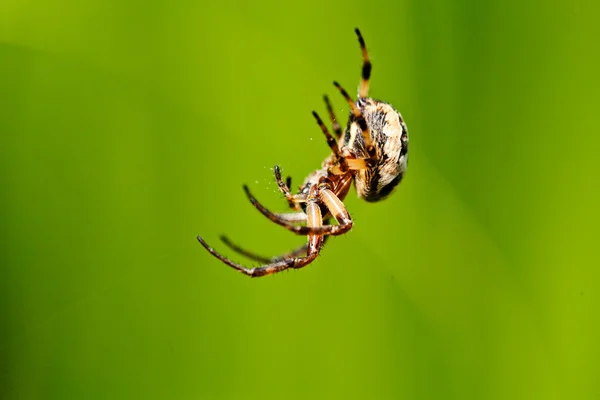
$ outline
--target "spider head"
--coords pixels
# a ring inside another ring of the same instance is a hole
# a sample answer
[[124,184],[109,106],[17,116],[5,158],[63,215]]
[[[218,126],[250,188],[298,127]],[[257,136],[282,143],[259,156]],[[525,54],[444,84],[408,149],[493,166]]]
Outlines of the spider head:
[[[401,180],[406,170],[408,153],[408,132],[405,124],[399,112],[386,103],[368,98],[359,98],[357,104],[365,118],[376,154],[375,158],[368,163],[366,169],[356,170],[354,179],[358,197],[370,202],[376,202],[389,196]],[[343,142],[343,152],[355,158],[368,158],[360,126],[351,113]]]

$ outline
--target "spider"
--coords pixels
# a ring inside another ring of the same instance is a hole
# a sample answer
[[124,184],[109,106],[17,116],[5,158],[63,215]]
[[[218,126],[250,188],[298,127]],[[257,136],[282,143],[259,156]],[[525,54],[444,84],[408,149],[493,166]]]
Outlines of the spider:
[[[363,57],[362,73],[358,91],[358,98],[355,103],[337,81],[333,83],[349,105],[351,110],[346,129],[343,133],[328,97],[324,96],[325,105],[332,123],[333,136],[316,112],[311,112],[324,135],[332,152],[324,161],[321,168],[311,173],[300,187],[298,193],[292,194],[290,190],[291,178],[283,182],[279,166],[274,166],[274,175],[279,188],[287,200],[293,212],[285,213],[273,213],[256,200],[245,184],[243,188],[252,205],[273,222],[297,234],[307,236],[307,243],[302,246],[283,255],[270,258],[261,257],[234,244],[227,237],[221,236],[221,240],[234,251],[263,264],[258,267],[248,268],[234,262],[220,254],[198,235],[197,240],[216,258],[236,270],[251,277],[265,276],[286,270],[302,268],[317,258],[328,236],[345,234],[352,228],[353,222],[343,203],[353,181],[359,198],[372,203],[386,198],[400,182],[406,170],[408,153],[408,130],[400,114],[389,104],[368,97],[369,83],[372,67],[364,40],[358,28],[354,31],[358,38]],[[331,217],[336,220],[337,224],[330,224]]]

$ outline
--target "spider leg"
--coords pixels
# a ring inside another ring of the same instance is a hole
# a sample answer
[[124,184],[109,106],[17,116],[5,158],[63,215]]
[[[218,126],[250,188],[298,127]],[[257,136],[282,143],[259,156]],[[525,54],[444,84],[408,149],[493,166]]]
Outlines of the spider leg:
[[329,132],[327,128],[319,116],[314,110],[312,113],[317,122],[325,136],[328,144],[333,153],[338,160],[341,172],[345,172],[348,171],[348,166],[344,157],[342,156],[336,140]]
[[326,104],[327,110],[332,123],[332,125],[335,135],[337,139],[340,139],[342,135],[342,130],[333,110],[333,108],[327,95],[324,95],[324,100]]
[[286,221],[290,223],[297,223],[306,222],[307,218],[307,216],[304,212],[300,211],[301,212],[281,213],[275,213],[276,216],[282,220]]
[[359,98],[364,98],[368,97],[370,74],[371,76],[372,65],[369,59],[368,53],[366,47],[365,42],[358,28],[355,28],[355,33],[357,34],[362,53],[363,59],[362,71],[360,85],[358,94]]
[[283,182],[281,175],[280,167],[276,164],[273,169],[276,181],[280,190],[286,198],[288,202],[289,207],[295,210],[301,210],[300,206],[296,200],[296,197],[292,194],[290,190],[291,182],[291,177],[287,177],[287,183]]
[[[316,259],[323,245],[323,235],[310,233],[308,237],[306,256],[302,257],[295,257],[269,263],[259,267],[247,268],[228,259],[220,254],[206,243],[200,236],[197,237],[198,241],[215,257],[227,265],[240,272],[251,277],[257,277],[264,276],[279,272],[291,268],[297,269],[306,266]],[[319,206],[314,198],[307,205],[307,221],[308,227],[315,228],[322,226],[322,217]]]
[[327,228],[330,227],[331,231],[330,235],[339,235],[347,232],[353,227],[353,222],[343,203],[332,190],[326,187],[319,189],[319,199],[326,207],[335,220],[337,221],[339,225],[324,225],[323,228]]
[[289,230],[297,234],[304,235],[314,234],[323,235],[340,235],[345,233],[351,229],[353,222],[343,204],[335,194],[328,188],[319,189],[318,198],[327,207],[332,215],[339,225],[325,225],[316,227],[295,225],[280,216],[270,211],[255,199],[250,192],[248,187],[244,185],[244,189],[251,203],[265,216],[273,222],[284,227]]
[[306,254],[307,244],[305,244],[283,255],[279,256],[275,256],[270,258],[256,254],[241,247],[232,242],[225,236],[221,236],[220,239],[231,249],[237,253],[242,255],[252,260],[257,261],[261,263],[266,264],[273,262],[281,261],[286,259],[304,255]]
[[363,114],[360,109],[345,90],[341,86],[338,82],[334,81],[333,83],[338,89],[351,107],[352,115],[358,124],[360,128],[365,145],[369,158],[374,159],[376,156],[376,151],[371,139],[370,132]]
[[[254,253],[245,249],[234,243],[229,239],[225,236],[221,236],[220,238],[229,248],[238,253],[252,260],[260,262],[266,264],[283,260],[291,258],[298,257],[306,255],[308,244],[304,244],[292,250],[287,253],[269,258]],[[330,236],[328,235],[323,237],[323,246]],[[327,221],[324,222],[327,224]]]
[[350,170],[359,170],[368,169],[368,161],[370,160],[360,159],[346,159],[348,166]]

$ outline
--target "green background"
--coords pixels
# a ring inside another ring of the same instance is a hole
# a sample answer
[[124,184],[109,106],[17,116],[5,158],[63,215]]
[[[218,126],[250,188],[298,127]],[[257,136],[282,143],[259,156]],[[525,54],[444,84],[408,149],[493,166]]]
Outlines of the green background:
[[[284,399],[329,398],[480,399],[596,399],[600,397],[600,185],[598,162],[600,151],[600,58],[598,49],[600,4],[590,1],[351,1],[295,3],[148,1],[3,0],[0,9],[0,399]],[[329,151],[309,111],[324,113],[321,94],[330,94],[343,121],[349,110],[330,82],[336,78],[353,93],[359,79],[360,55],[353,28],[362,29],[374,63],[371,94],[396,106],[406,119],[412,139],[408,175],[392,197],[376,205],[358,201],[352,191],[345,203],[356,222],[350,234],[330,240],[318,261],[304,269],[253,281],[213,259],[195,240],[197,233],[233,259],[242,261],[217,240],[220,233],[264,255],[280,254],[304,241],[267,221],[246,200],[240,186],[246,182],[261,201],[277,211],[287,208],[273,181],[271,166],[279,163],[298,185]]]

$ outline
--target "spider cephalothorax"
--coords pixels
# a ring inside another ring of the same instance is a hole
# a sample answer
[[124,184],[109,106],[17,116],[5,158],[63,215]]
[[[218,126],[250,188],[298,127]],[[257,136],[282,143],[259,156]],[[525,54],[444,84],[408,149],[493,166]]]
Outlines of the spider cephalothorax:
[[[317,257],[326,239],[331,235],[339,235],[349,231],[354,223],[342,202],[354,181],[359,198],[372,202],[386,198],[400,182],[406,170],[408,153],[408,131],[400,113],[387,103],[368,98],[368,93],[371,65],[363,38],[359,30],[355,29],[363,54],[363,66],[357,101],[353,101],[346,91],[335,81],[334,84],[345,98],[351,109],[349,121],[343,134],[328,97],[324,97],[335,135],[331,134],[317,113],[312,112],[325,136],[332,153],[323,163],[321,168],[316,170],[307,177],[296,195],[290,192],[291,178],[283,182],[279,167],[274,167],[275,177],[279,187],[294,212],[288,213],[273,213],[260,204],[250,193],[246,185],[244,189],[251,203],[267,218],[291,231],[308,237],[308,243],[284,255],[270,258],[261,257],[247,251],[230,242],[226,237],[221,237],[224,243],[237,252],[266,265],[249,269],[232,261],[218,253],[199,236],[198,241],[214,256],[231,267],[251,277],[264,276],[291,268],[300,268],[309,264]],[[328,224],[331,216],[336,220],[337,225]]]

